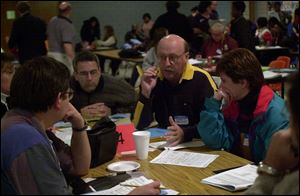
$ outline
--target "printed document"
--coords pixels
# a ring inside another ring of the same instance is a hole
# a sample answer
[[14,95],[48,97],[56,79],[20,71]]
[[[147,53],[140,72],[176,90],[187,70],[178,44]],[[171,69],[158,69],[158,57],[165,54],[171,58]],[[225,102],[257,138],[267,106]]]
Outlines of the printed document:
[[[136,188],[132,186],[142,186],[150,183],[154,181],[152,179],[148,179],[144,176],[139,176],[141,177],[133,178],[132,178],[120,183],[120,184],[113,187],[109,189],[95,192],[87,193],[87,195],[126,195],[134,189]],[[161,195],[176,195],[180,193],[176,191],[171,189],[165,189],[165,188],[162,184],[161,187]]]
[[215,186],[231,191],[237,191],[241,190],[246,189],[252,185],[258,175],[257,172],[257,166],[248,164],[248,165],[234,169],[223,172],[209,177],[201,180],[202,183],[211,185]]
[[165,164],[175,165],[193,167],[204,168],[206,167],[218,157],[219,155],[206,154],[180,151],[164,150],[164,151],[157,156],[157,157],[150,161],[150,163]]

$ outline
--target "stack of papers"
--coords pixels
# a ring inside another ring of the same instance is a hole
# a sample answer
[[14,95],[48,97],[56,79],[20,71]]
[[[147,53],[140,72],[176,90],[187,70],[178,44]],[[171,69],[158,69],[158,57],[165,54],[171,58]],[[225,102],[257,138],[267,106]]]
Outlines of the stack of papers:
[[257,166],[248,164],[248,165],[234,169],[223,172],[209,177],[204,179],[200,182],[211,185],[215,186],[231,191],[237,191],[246,189],[252,185],[258,175],[256,171],[257,171]]
[[206,167],[218,157],[220,155],[215,155],[189,152],[179,151],[166,150],[161,153],[157,157],[150,161],[150,163],[163,164],[175,165],[182,166],[193,167],[204,168]]

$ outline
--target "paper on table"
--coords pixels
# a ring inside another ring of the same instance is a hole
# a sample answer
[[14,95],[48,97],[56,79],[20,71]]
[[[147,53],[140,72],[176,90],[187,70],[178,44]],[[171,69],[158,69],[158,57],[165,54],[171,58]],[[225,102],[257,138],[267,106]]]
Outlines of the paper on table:
[[148,130],[151,134],[150,138],[151,136],[151,138],[160,137],[164,136],[168,131],[169,133],[169,130],[168,129],[156,128],[149,128],[151,129],[146,129],[147,132]]
[[[154,181],[152,179],[148,179],[144,176],[139,176],[141,177],[133,178],[129,179],[110,189],[89,193],[86,195],[123,195],[127,194],[132,191],[135,187],[130,187],[130,185],[133,186],[142,186],[150,183]],[[176,191],[171,189],[164,189],[163,192],[164,195],[177,195],[179,192]],[[162,185],[161,186],[161,188],[164,188]]]
[[256,171],[257,171],[257,166],[248,164],[242,167],[241,167],[217,174],[201,180],[202,183],[211,185],[215,186],[231,191],[236,191],[246,189],[252,185],[258,175]]
[[281,74],[273,72],[274,71],[264,71],[263,74],[265,79],[275,78],[276,77],[281,76]]
[[188,61],[191,65],[195,65],[196,63],[196,65],[203,64],[207,64],[207,59],[200,60],[194,59],[190,58],[192,59],[189,59]]
[[117,125],[130,124],[131,122],[130,118],[131,114],[129,113],[116,113],[118,114],[111,115],[109,118]]
[[[172,147],[166,146],[165,145],[164,149],[169,150],[174,150],[186,148],[193,147],[200,147],[206,145],[200,140],[195,140],[197,141],[186,142]],[[163,145],[167,144],[167,142],[165,141],[160,141],[162,142],[158,142],[150,143],[149,146],[153,148],[158,148]]]
[[72,132],[72,128],[70,127],[66,128],[59,128],[59,131],[55,131],[55,135],[62,140],[62,141],[70,146],[71,144]]
[[164,150],[162,153],[152,160],[151,159],[150,163],[165,164],[175,165],[193,167],[204,168],[206,167],[218,157],[220,155],[215,155],[199,153],[188,152],[180,151]]
[[134,189],[135,189],[135,187],[131,187],[125,186],[117,185],[109,189],[100,191],[92,192],[84,194],[85,195],[126,195]]
[[119,142],[118,143],[117,152],[119,153],[124,152],[131,151],[135,150],[135,146],[132,134],[134,132],[135,128],[133,123],[129,124],[125,124],[119,125],[116,126],[116,130],[118,133],[122,133],[121,141]]
[[[129,179],[119,184],[122,185],[127,185],[138,186],[142,186],[153,182],[153,180],[151,179],[149,179],[144,176],[139,176],[141,177],[133,178]],[[165,188],[162,184],[160,187],[161,188]]]
[[60,121],[56,123],[52,126],[54,127],[57,128],[67,128],[72,126],[73,125],[69,122],[66,122]]
[[257,50],[259,50],[270,49],[268,50],[273,49],[278,49],[283,47],[279,46],[255,46],[256,51]]

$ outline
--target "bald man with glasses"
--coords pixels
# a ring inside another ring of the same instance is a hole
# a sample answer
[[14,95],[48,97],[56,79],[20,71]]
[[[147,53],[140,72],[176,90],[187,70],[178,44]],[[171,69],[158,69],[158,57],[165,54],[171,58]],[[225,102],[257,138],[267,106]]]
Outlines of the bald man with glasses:
[[161,39],[156,49],[159,65],[148,68],[144,73],[141,80],[141,88],[139,100],[137,104],[134,119],[137,129],[142,129],[150,125],[153,120],[153,114],[160,128],[166,128],[170,130],[165,137],[167,141],[173,146],[183,142],[188,141],[197,136],[196,124],[200,121],[199,116],[200,112],[203,108],[204,100],[207,97],[211,97],[214,93],[216,86],[210,75],[205,71],[188,63],[189,55],[189,47],[186,41],[178,35],[171,34]]

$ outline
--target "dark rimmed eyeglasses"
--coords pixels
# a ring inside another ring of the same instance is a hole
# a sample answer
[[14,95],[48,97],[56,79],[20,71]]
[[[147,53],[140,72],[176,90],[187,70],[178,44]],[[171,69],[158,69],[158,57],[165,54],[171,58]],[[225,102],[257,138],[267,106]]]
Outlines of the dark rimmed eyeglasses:
[[179,59],[184,55],[188,53],[186,52],[184,52],[184,53],[180,55],[172,54],[167,56],[165,55],[158,55],[158,61],[161,62],[165,62],[167,59],[168,57],[170,64],[177,64]]
[[74,95],[74,91],[71,89],[69,89],[69,90],[61,94],[64,95],[66,95],[64,94],[68,95],[68,100],[71,100],[72,99]]

